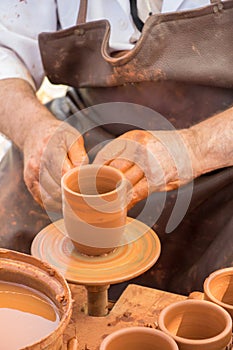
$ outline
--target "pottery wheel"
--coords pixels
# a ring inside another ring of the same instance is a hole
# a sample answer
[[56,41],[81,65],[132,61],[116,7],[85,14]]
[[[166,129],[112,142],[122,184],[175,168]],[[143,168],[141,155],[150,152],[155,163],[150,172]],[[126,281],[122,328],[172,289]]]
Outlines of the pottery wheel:
[[115,250],[107,254],[99,256],[87,256],[82,254],[77,251],[72,242],[67,235],[65,231],[63,219],[59,220],[53,224],[49,225],[39,232],[33,241],[31,249],[32,255],[48,263],[59,270],[64,276],[68,282],[90,286],[105,285],[119,283],[131,279],[140,275],[149,269],[157,260],[160,254],[161,247],[159,239],[155,232],[149,227],[143,223],[135,219],[127,218],[131,225],[126,225],[126,230],[125,234],[134,234],[137,239],[129,243],[116,248]]

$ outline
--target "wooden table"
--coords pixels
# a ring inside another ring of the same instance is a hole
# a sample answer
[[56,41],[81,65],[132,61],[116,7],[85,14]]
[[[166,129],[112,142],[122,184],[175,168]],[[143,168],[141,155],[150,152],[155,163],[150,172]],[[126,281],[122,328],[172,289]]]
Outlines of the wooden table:
[[[85,311],[87,298],[85,287],[71,284],[70,285],[71,290],[74,301],[72,319],[64,335],[65,349],[68,343],[71,350],[98,350],[101,342],[106,335],[120,328],[134,326],[144,326],[156,328],[157,324],[157,319],[160,311],[167,305],[173,302],[186,299],[187,297],[158,290],[131,284],[127,287],[118,300],[114,305],[107,316],[101,317],[96,317],[88,316]],[[76,346],[73,338],[77,337],[78,343]]]

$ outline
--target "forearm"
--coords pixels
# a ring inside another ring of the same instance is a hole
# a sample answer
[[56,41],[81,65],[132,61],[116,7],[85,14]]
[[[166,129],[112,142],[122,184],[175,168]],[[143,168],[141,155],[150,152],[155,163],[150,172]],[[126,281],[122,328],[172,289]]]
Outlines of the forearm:
[[0,80],[0,131],[8,137],[23,151],[24,159],[24,182],[36,201],[49,210],[55,210],[60,209],[61,201],[60,182],[62,174],[73,167],[88,162],[83,139],[79,132],[74,127],[55,118],[47,108],[41,104],[32,88],[30,84],[21,79],[12,79]]
[[191,157],[193,164],[194,173],[195,177],[208,172],[233,165],[233,108],[231,108],[210,118],[190,128],[183,131],[184,138],[187,142],[186,143],[191,151]]
[[[41,104],[29,83],[21,79],[7,79],[3,80],[0,80],[0,132],[4,134],[16,144],[21,149],[23,149],[25,141],[29,132],[33,133],[43,132],[43,124],[46,129],[46,124],[49,119],[52,122],[56,123],[56,120],[46,107]],[[37,127],[40,125],[40,129]]]

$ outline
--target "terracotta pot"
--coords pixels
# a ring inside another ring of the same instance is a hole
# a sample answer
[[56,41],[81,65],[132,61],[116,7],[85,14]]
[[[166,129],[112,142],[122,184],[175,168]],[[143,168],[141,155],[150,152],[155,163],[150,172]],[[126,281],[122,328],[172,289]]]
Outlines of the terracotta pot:
[[171,337],[160,331],[155,329],[144,327],[131,327],[118,330],[108,335],[103,341],[100,346],[100,350],[178,350],[178,347],[174,340]]
[[[32,344],[28,344],[25,348],[19,347],[23,350],[60,350],[64,349],[63,344],[63,334],[70,320],[72,311],[72,299],[70,290],[67,283],[62,275],[49,265],[32,256],[10,250],[0,249],[0,282],[6,282],[11,283],[35,290],[38,294],[51,301],[51,305],[59,312],[59,319],[57,327],[48,335]],[[16,331],[17,323],[12,326],[12,333],[9,333],[9,336],[14,336],[14,328]],[[0,347],[6,349],[8,344],[2,344],[2,338]],[[31,331],[27,329],[24,332]]]
[[233,320],[233,266],[228,268],[220,269],[210,274],[206,279],[204,283],[204,299],[211,301],[219,305],[229,312]]
[[159,328],[168,335],[172,336],[178,345],[180,350],[225,350],[231,344],[232,330],[232,321],[230,315],[221,307],[213,303],[202,300],[185,300],[170,304],[161,311],[158,320]]
[[78,250],[82,253],[89,255],[99,255],[110,252],[116,247],[121,244],[121,240],[125,227],[127,215],[127,182],[122,173],[118,170],[110,166],[86,165],[69,170],[62,178],[62,197],[64,222],[67,233]]

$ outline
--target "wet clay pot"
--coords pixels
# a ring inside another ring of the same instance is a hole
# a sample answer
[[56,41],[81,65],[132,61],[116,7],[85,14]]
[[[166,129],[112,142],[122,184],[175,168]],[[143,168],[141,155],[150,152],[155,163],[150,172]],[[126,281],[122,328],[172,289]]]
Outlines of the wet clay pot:
[[[0,282],[7,285],[12,284],[22,286],[27,290],[35,290],[40,295],[47,300],[51,300],[51,304],[59,315],[59,320],[55,329],[50,333],[44,337],[37,340],[33,343],[29,343],[26,347],[19,347],[23,350],[64,350],[63,341],[63,334],[70,320],[72,309],[72,302],[71,293],[67,283],[62,275],[49,265],[32,256],[10,250],[0,249]],[[11,330],[9,330],[9,337],[16,337],[17,324],[13,324]],[[8,344],[2,344],[2,338],[0,348],[9,349]],[[30,329],[25,329],[25,332],[30,332]],[[24,307],[29,307],[25,301],[26,306]],[[15,322],[19,322],[17,318]],[[30,327],[34,327],[32,324]]]
[[100,350],[178,350],[178,346],[172,338],[159,330],[157,330],[145,327],[130,327],[118,330],[108,335],[103,341],[100,346]]
[[158,319],[158,323],[160,330],[173,337],[177,344],[180,350],[226,350],[231,343],[232,331],[232,321],[230,315],[221,307],[213,303],[202,300],[185,300],[170,304],[161,311]]
[[215,303],[219,305],[229,312],[233,320],[233,266],[228,268],[220,269],[210,274],[208,278],[205,279],[203,290],[204,288],[204,299]]
[[127,182],[122,173],[118,170],[109,166],[89,165],[85,165],[69,170],[62,178],[62,199],[64,222],[67,234],[71,239],[75,246],[81,253],[89,255],[99,255],[110,252],[116,247],[121,244],[121,240],[124,233],[127,215]]

